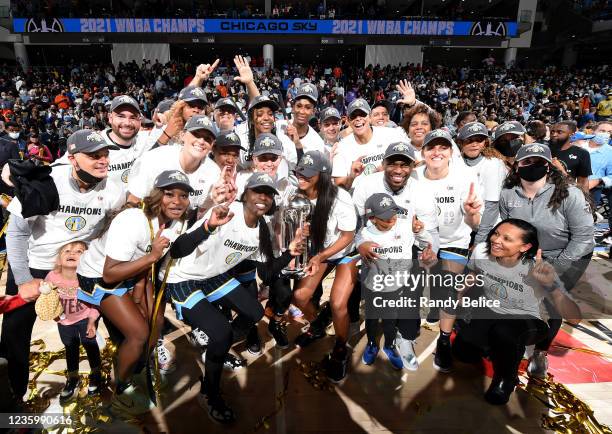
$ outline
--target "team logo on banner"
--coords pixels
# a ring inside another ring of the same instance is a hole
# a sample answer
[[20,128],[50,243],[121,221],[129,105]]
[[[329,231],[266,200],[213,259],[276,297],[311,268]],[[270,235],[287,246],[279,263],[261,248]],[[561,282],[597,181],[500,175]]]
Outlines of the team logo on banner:
[[84,228],[86,224],[86,220],[81,216],[70,216],[72,217],[68,217],[65,223],[66,228],[71,231],[74,232],[78,231]]
[[57,18],[31,18],[26,21],[25,27],[25,31],[29,33],[57,33],[64,32],[64,28],[62,22]]
[[503,22],[497,21],[476,21],[472,26],[470,31],[470,35],[475,36],[492,36],[505,37],[507,34],[507,30],[506,26]]

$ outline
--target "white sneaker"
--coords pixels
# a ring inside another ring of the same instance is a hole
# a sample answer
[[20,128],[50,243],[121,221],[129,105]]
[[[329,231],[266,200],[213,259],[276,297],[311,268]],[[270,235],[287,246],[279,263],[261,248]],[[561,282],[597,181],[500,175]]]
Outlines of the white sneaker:
[[[235,356],[232,352],[225,355],[223,366],[225,370],[234,371],[244,368],[247,364],[246,360],[239,356]],[[204,364],[206,361],[206,350],[204,350],[201,355],[201,359]]]
[[189,333],[188,337],[191,344],[196,347],[203,347],[207,346],[209,342],[209,338],[207,334],[201,330],[197,328],[195,328]]
[[173,372],[176,368],[175,360],[172,355],[172,353],[164,346],[163,339],[159,339],[157,343],[157,347],[158,366],[161,374],[168,374]]
[[419,365],[416,353],[414,349],[414,341],[403,338],[400,332],[398,330],[396,337],[396,344],[397,348],[402,360],[404,368],[405,368],[411,371],[415,371],[418,370]]
[[548,366],[547,353],[546,351],[535,350],[533,354],[529,360],[527,371],[529,375],[535,377],[545,379],[547,375]]

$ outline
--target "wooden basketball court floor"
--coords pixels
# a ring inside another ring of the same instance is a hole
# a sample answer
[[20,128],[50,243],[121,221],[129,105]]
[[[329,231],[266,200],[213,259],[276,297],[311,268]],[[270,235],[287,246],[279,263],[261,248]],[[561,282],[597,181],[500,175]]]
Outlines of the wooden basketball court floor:
[[[138,423],[111,419],[97,425],[98,432],[205,433],[527,433],[552,432],[542,427],[542,415],[553,415],[544,404],[524,390],[516,390],[507,406],[494,407],[484,402],[482,395],[490,380],[480,368],[456,362],[453,373],[443,375],[432,368],[432,359],[438,329],[422,327],[416,348],[421,368],[415,372],[393,370],[381,352],[373,366],[364,366],[360,359],[366,341],[362,324],[360,338],[354,347],[349,375],[341,385],[325,390],[318,389],[307,380],[301,367],[305,363],[320,360],[333,344],[333,335],[303,350],[292,347],[282,351],[274,348],[272,339],[268,335],[265,321],[260,322],[260,335],[265,343],[264,353],[257,357],[249,355],[240,343],[233,349],[248,360],[248,367],[232,372],[224,371],[223,383],[224,397],[237,414],[237,423],[227,427],[214,424],[198,405],[196,397],[199,390],[198,378],[202,365],[198,351],[187,342],[185,334],[189,329],[176,319],[172,310],[168,306],[166,316],[174,328],[166,337],[167,345],[177,356],[177,370],[169,375],[162,391],[162,403]],[[585,320],[585,328],[600,335],[600,339],[564,324],[557,344],[594,350],[602,354],[596,355],[556,346],[550,352],[550,372],[593,410],[595,419],[602,424],[612,425],[612,357],[612,345],[602,340],[603,334]],[[574,292],[583,308],[594,302],[605,304],[607,312],[611,312],[612,261],[604,257],[594,258]],[[64,383],[63,376],[43,373],[38,380],[38,387],[44,396],[53,397],[46,413],[62,412],[57,397]],[[48,350],[54,351],[62,348],[55,323],[36,320],[32,340],[43,339]],[[290,340],[299,333],[299,324],[294,322],[288,327]],[[64,370],[64,360],[57,360],[48,370]],[[602,319],[601,323],[612,330],[612,320]],[[81,365],[83,372],[89,369],[85,360]],[[101,332],[106,337],[106,329],[101,325]]]

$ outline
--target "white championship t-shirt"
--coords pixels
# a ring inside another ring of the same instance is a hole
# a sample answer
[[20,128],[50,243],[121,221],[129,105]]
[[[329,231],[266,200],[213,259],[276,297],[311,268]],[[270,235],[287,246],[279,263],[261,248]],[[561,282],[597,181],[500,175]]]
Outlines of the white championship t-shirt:
[[179,170],[185,173],[189,180],[190,184],[194,191],[190,193],[190,201],[192,208],[197,208],[203,205],[210,192],[211,188],[218,180],[221,172],[219,168],[215,162],[207,156],[202,161],[200,165],[196,171],[192,173],[186,173],[180,164],[179,157],[182,147],[174,146],[163,146],[147,152],[138,159],[133,167],[128,186],[128,191],[135,196],[142,199],[150,194],[153,189],[156,177],[164,171],[169,170]]
[[384,158],[385,151],[390,144],[398,142],[405,142],[405,139],[397,128],[379,127],[372,127],[372,138],[367,144],[359,144],[356,140],[354,134],[350,134],[338,143],[337,152],[333,160],[332,177],[345,177],[349,176],[352,164],[356,160],[360,158],[365,167],[361,176],[376,173]]
[[[53,166],[51,173],[59,194],[59,209],[44,216],[34,216],[26,219],[31,229],[28,248],[29,266],[36,269],[50,270],[55,268],[57,256],[61,247],[70,242],[77,241],[83,241],[88,242],[94,239],[104,223],[105,216],[112,210],[120,208],[125,203],[125,195],[117,185],[103,181],[87,192],[80,192],[76,182],[71,176],[72,166]],[[10,213],[21,217],[22,206],[18,199],[14,197],[7,209]]]
[[[302,145],[304,153],[312,151],[317,151],[325,153],[325,147],[324,143],[322,139],[319,135],[312,127],[308,126],[308,131],[306,135],[299,140]],[[293,143],[291,139],[286,135],[286,131],[287,121],[282,120],[276,122],[277,131],[277,135],[283,143],[290,141]]]
[[504,162],[497,158],[488,158],[484,157],[474,166],[465,166],[470,170],[475,172],[479,182],[480,189],[482,193],[482,199],[485,201],[498,202],[503,183],[507,175],[508,171]]
[[476,195],[480,198],[480,189],[477,178],[474,172],[456,167],[451,165],[449,173],[444,179],[434,180],[427,179],[424,174],[425,166],[417,168],[418,185],[414,188],[421,195],[435,198],[436,202],[440,240],[440,248],[450,247],[468,249],[472,229],[465,223],[463,204],[469,194],[470,184],[473,183]]
[[[189,255],[179,259],[169,273],[167,282],[174,283],[189,280],[203,280],[219,275],[228,271],[244,260],[249,259],[257,260],[259,247],[259,226],[252,228],[247,226],[244,219],[243,204],[239,202],[235,202],[230,205],[230,211],[234,213],[233,218],[226,224],[220,227],[202,243]],[[187,232],[195,231],[209,218],[211,211],[208,211],[204,217],[196,222]],[[163,277],[163,267],[159,274],[159,278]]]
[[380,246],[373,249],[380,259],[401,260],[412,260],[412,247],[415,243],[415,237],[412,228],[411,222],[406,219],[400,219],[398,218],[394,227],[387,231],[379,231],[374,224],[369,222],[358,233],[355,240],[355,245],[357,248],[362,244],[366,242],[374,242]]
[[407,183],[401,190],[394,192],[390,189],[384,178],[384,172],[378,172],[360,180],[355,186],[352,197],[359,216],[364,216],[365,212],[365,203],[368,198],[376,193],[386,193],[393,197],[396,204],[406,210],[398,215],[398,219],[405,219],[412,223],[413,216],[415,213],[417,217],[424,225],[424,230],[429,231],[438,227],[437,209],[434,197],[432,196],[423,194],[419,189],[419,184],[415,177],[409,177]]
[[[326,235],[323,248],[327,248],[336,242],[340,237],[342,231],[355,231],[357,223],[357,217],[353,203],[349,193],[342,188],[338,188],[338,193],[331,210],[328,218]],[[354,244],[352,241],[348,246],[343,249],[329,258],[329,260],[338,259],[347,255],[354,250]],[[311,202],[314,211],[318,199],[313,199]]]
[[[151,219],[152,232],[149,225],[148,219],[141,208],[131,208],[123,211],[115,217],[106,233],[92,242],[87,250],[81,257],[77,272],[84,277],[93,278],[98,278],[102,276],[105,260],[107,256],[118,261],[134,261],[148,254],[151,250],[151,231],[154,238],[159,228],[159,222],[157,218]],[[180,235],[182,227],[187,225],[177,221],[171,221],[161,233],[172,242]]]
[[109,182],[113,183],[120,187],[124,193],[127,191],[128,180],[131,168],[138,155],[136,145],[135,147],[136,137],[133,141],[131,146],[125,147],[118,145],[111,139],[109,135],[112,130],[108,129],[100,133],[100,134],[108,144],[113,145],[120,146],[120,150],[109,150],[109,157],[108,176]]

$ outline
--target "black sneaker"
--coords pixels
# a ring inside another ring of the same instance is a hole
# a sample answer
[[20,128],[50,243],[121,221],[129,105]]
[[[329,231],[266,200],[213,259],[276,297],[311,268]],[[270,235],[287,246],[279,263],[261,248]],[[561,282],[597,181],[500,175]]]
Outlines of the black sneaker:
[[235,421],[235,417],[233,411],[224,401],[221,394],[213,395],[208,395],[205,389],[203,377],[200,377],[201,389],[197,397],[200,406],[208,411],[208,414],[212,421],[222,424],[228,424]]
[[485,400],[489,403],[493,405],[505,405],[509,400],[510,396],[514,390],[517,383],[517,378],[510,378],[504,379],[500,377],[494,377],[484,396]]
[[276,343],[276,347],[280,349],[285,349],[289,347],[289,343],[288,341],[286,328],[285,324],[281,321],[273,320],[275,319],[270,319],[268,327],[268,330],[270,334],[274,339]]
[[88,388],[88,395],[96,395],[100,393],[101,386],[102,382],[101,374],[102,373],[98,372],[97,373],[93,373],[89,375]]
[[64,405],[71,401],[78,393],[80,384],[80,377],[68,377],[68,378],[63,390],[61,391],[59,400],[61,405]]
[[311,328],[314,328],[318,330],[326,330],[328,326],[332,323],[332,316],[331,307],[329,302],[325,302],[319,311],[316,318],[311,322]]
[[248,352],[253,355],[262,355],[261,342],[258,333],[257,327],[253,326],[249,331],[246,338],[246,347]]
[[325,330],[318,329],[311,326],[307,331],[299,335],[295,340],[295,345],[301,348],[304,348],[311,344],[317,340],[322,338],[326,336]]
[[245,360],[241,358],[237,357],[230,353],[227,353],[224,359],[224,368],[228,370],[235,371],[242,368],[246,366],[246,360]]
[[443,340],[438,337],[433,363],[433,367],[440,372],[447,373],[451,371],[453,363],[451,346],[450,343],[450,339]]
[[328,377],[331,382],[336,383],[340,383],[347,375],[348,370],[349,354],[346,350],[341,352],[334,350],[326,359],[323,364],[326,371]]

